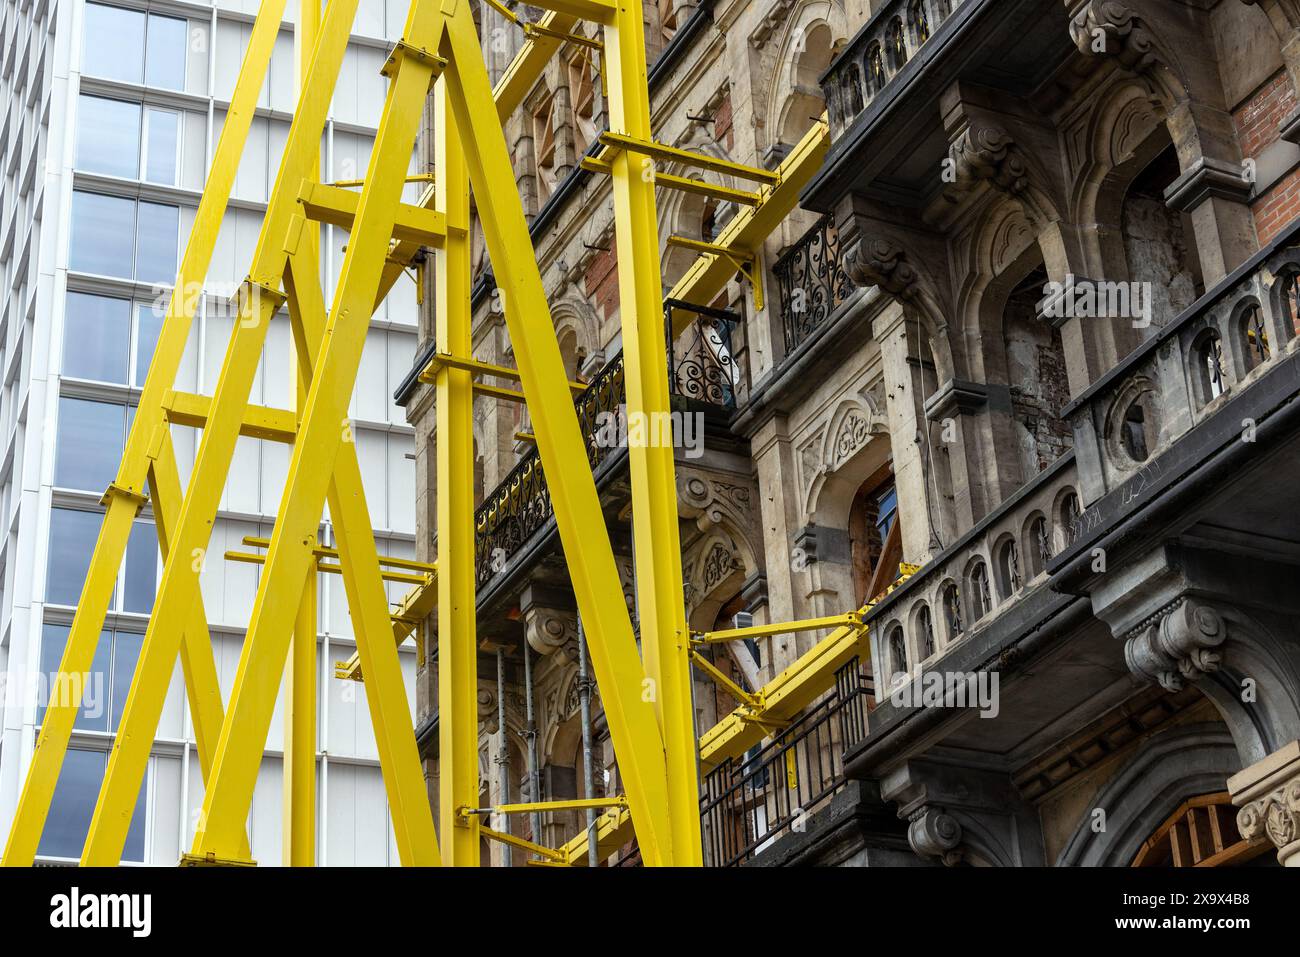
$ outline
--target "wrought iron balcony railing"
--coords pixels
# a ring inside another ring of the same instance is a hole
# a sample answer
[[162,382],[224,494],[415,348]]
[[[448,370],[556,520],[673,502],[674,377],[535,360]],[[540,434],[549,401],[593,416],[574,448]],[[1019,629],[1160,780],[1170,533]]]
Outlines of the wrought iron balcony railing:
[[729,759],[706,775],[701,810],[706,865],[715,866],[737,866],[753,858],[785,833],[797,821],[818,811],[845,783],[843,752],[866,737],[867,704],[870,686],[856,656],[837,671],[835,689],[780,734],[740,759]]
[[785,346],[787,355],[811,335],[853,291],[854,287],[843,266],[839,238],[829,213],[783,254],[772,269],[778,281]]
[[[476,510],[476,586],[481,588],[491,581],[524,546],[547,525],[553,510],[539,455],[535,447],[511,470]],[[736,317],[730,313],[674,302],[671,307],[694,310],[701,318],[669,347],[669,388],[672,395],[727,409],[734,409],[741,380],[731,346]],[[620,447],[608,441],[610,416],[622,417],[626,399],[623,356],[621,352],[604,366],[575,403],[580,426],[586,439],[588,462],[594,471]]]
[[894,0],[878,10],[851,41],[820,80],[827,104],[832,137],[838,137],[913,59],[920,49],[965,0]]

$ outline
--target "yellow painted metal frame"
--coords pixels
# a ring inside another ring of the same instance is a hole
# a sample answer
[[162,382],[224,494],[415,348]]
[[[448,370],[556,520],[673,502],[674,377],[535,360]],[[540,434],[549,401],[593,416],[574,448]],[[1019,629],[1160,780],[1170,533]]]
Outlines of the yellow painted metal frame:
[[[740,752],[812,701],[842,662],[864,650],[865,626],[854,616],[692,637],[686,626],[672,448],[629,448],[642,651],[638,652],[571,397],[583,384],[567,381],[519,197],[492,186],[514,179],[501,124],[520,104],[551,56],[566,42],[602,51],[611,122],[603,153],[584,164],[612,177],[628,413],[654,415],[668,412],[655,185],[732,200],[745,207],[671,293],[674,298],[709,302],[743,260],[759,270],[752,251],[789,210],[826,148],[824,120],[774,172],[659,145],[652,140],[641,9],[627,0],[544,0],[541,21],[521,24],[527,42],[493,90],[467,0],[413,0],[405,28],[382,71],[391,81],[365,179],[332,185],[319,183],[319,141],[359,0],[330,0],[324,13],[306,11],[297,34],[299,100],[214,395],[202,397],[173,388],[190,328],[286,3],[266,0],[259,10],[118,475],[104,495],[105,515],[60,670],[88,671],[135,515],[151,496],[165,569],[82,856],[83,865],[115,863],[120,855],[176,659],[182,664],[206,791],[192,848],[182,863],[251,864],[244,827],[276,697],[286,692],[284,863],[310,865],[315,857],[315,579],[323,571],[343,576],[358,650],[336,673],[364,681],[400,857],[405,864],[478,864],[480,836],[513,844],[551,863],[586,863],[585,834],[557,850],[484,828],[470,809],[478,799],[472,404],[476,393],[527,401],[589,646],[626,794],[593,802],[548,802],[499,808],[511,811],[602,806],[598,837],[603,850],[635,834],[646,864],[699,865],[698,769]],[[376,551],[346,415],[371,314],[424,246],[434,253],[436,357],[421,376],[436,392],[438,562],[382,559]],[[225,557],[264,565],[228,708],[222,706],[198,580],[238,437],[292,444],[286,488],[272,536],[244,540],[266,554],[229,551]],[[691,702],[691,661],[728,683],[691,645],[837,624],[837,630],[763,689],[751,694],[733,686],[743,705],[696,743]],[[441,847],[437,841],[396,647],[413,634],[423,657],[422,622],[438,617]],[[32,863],[80,702],[53,702],[48,708],[3,857],[6,866]],[[469,213],[472,188],[520,366],[512,370],[471,357]],[[286,411],[247,402],[270,323],[286,306],[293,334],[294,402]],[[350,231],[337,292],[327,305],[319,287],[319,223]],[[406,174],[420,116],[433,91],[436,174]],[[202,435],[189,486],[182,491],[169,433],[172,426],[199,428]],[[758,182],[754,192],[654,172],[657,159]],[[394,612],[387,607],[385,580],[417,585]],[[327,503],[339,547],[321,547],[317,530]],[[415,180],[429,184],[417,204],[402,202],[402,187]],[[519,382],[518,391],[474,382],[482,374]],[[573,31],[578,17],[598,24],[599,41]]]

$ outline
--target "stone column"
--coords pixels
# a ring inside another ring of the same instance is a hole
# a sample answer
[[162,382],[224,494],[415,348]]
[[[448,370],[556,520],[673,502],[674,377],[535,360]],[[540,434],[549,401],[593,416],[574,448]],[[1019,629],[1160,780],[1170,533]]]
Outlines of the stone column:
[[1300,740],[1293,741],[1229,778],[1227,783],[1233,804],[1239,808],[1238,827],[1242,837],[1252,840],[1265,835],[1276,847],[1278,861],[1285,867],[1300,867]]
[[[785,415],[772,415],[757,430],[750,442],[759,492],[759,510],[765,554],[767,620],[772,621],[789,621],[801,617],[803,609],[795,607],[796,575],[805,575],[806,559],[790,551],[799,529],[798,481],[793,450]],[[793,662],[799,653],[794,636],[784,635],[767,640],[763,678],[767,680]]]

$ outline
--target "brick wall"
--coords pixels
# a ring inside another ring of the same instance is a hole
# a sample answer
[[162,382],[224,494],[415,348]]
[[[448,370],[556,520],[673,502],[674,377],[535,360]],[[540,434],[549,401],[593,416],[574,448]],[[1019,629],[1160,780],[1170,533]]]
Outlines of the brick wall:
[[[1296,109],[1297,99],[1293,85],[1284,70],[1280,70],[1232,113],[1244,158],[1256,158],[1277,141],[1280,124]],[[1252,204],[1260,245],[1266,244],[1285,226],[1300,215],[1300,170],[1293,170],[1266,190]]]
[[611,250],[595,254],[584,275],[583,281],[585,294],[600,312],[603,318],[610,319],[618,309],[619,298],[618,291],[617,256],[612,247]]

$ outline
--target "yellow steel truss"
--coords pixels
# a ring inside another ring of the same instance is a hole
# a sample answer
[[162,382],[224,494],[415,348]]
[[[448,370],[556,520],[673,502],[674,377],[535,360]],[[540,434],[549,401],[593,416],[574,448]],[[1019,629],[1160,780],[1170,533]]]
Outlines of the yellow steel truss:
[[[736,635],[692,636],[686,627],[672,447],[651,444],[629,448],[642,648],[638,650],[587,456],[519,196],[498,186],[514,180],[502,127],[558,48],[571,42],[600,53],[611,126],[589,168],[612,177],[628,411],[647,418],[668,412],[655,185],[729,198],[745,207],[672,293],[706,302],[793,207],[797,193],[825,152],[826,126],[822,121],[775,172],[740,166],[656,143],[652,138],[641,6],[628,0],[543,0],[544,17],[525,27],[524,47],[493,90],[467,0],[412,0],[403,34],[383,68],[389,87],[366,176],[354,183],[320,183],[319,143],[359,0],[334,0],[301,16],[297,38],[299,99],[213,396],[192,395],[173,388],[281,20],[286,0],[264,0],[257,16],[119,471],[104,497],[104,518],[60,667],[67,674],[88,672],[134,517],[151,501],[165,568],[81,858],[86,866],[118,862],[175,662],[181,661],[206,791],[188,863],[251,863],[245,825],[276,698],[285,687],[284,863],[307,865],[315,860],[315,580],[320,570],[342,575],[358,650],[337,674],[364,681],[398,850],[403,864],[477,865],[481,836],[512,843],[551,863],[586,863],[585,836],[554,850],[497,833],[479,823],[472,405],[481,373],[513,378],[520,389],[495,391],[526,400],[626,794],[601,802],[600,844],[635,836],[647,865],[700,865],[698,769],[750,745],[825,690],[835,667],[863,649],[864,625],[854,616],[697,742],[690,695],[693,645]],[[376,550],[347,414],[370,317],[424,247],[433,249],[437,355],[420,377],[436,390],[437,564],[380,558]],[[239,436],[292,444],[286,487],[271,537],[245,540],[265,555],[231,552],[224,558],[262,563],[263,569],[228,706],[221,699],[198,580]],[[440,777],[438,841],[410,718],[396,647],[437,615]],[[31,865],[81,701],[49,704],[4,852],[4,865]],[[470,350],[470,195],[475,199],[519,367],[509,370],[477,361]],[[248,400],[270,324],[285,314],[292,330],[294,401],[289,411],[253,406]],[[350,232],[336,293],[326,304],[319,282],[319,224],[331,224]],[[406,175],[421,115],[432,95],[435,174]],[[656,160],[729,173],[759,185],[749,192],[655,172]],[[174,424],[203,430],[189,486],[182,490],[170,436]],[[388,609],[385,580],[417,585],[395,612]],[[322,548],[317,533],[327,504],[339,547]],[[403,187],[413,181],[428,183],[418,203],[402,202]],[[574,32],[580,18],[600,27],[599,41]]]

